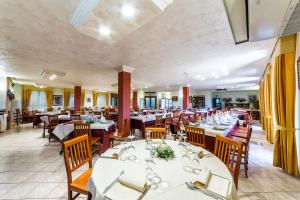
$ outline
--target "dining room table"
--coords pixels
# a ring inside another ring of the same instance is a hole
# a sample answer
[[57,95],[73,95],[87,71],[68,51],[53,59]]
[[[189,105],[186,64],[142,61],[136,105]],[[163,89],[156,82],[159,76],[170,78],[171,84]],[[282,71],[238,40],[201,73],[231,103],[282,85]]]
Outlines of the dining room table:
[[167,114],[170,114],[172,118],[173,114],[174,113],[162,113],[160,114],[149,114],[145,115],[131,116],[131,122],[130,120],[131,125],[131,129],[138,129],[144,138],[145,136],[145,128],[154,126],[155,125],[156,117],[157,116],[161,115],[162,116],[162,120],[163,124],[165,120]]
[[[91,135],[94,137],[100,137],[102,138],[102,142],[101,151],[104,152],[108,149],[110,148],[109,134],[114,132],[116,131],[115,126],[115,124],[113,120],[108,120],[105,122],[100,122],[100,121],[93,123],[90,125],[91,131]],[[69,138],[70,134],[72,134],[74,130],[74,121],[69,121],[71,122],[62,123],[57,125],[53,131],[53,133],[59,140],[63,142]]]
[[[146,142],[146,140],[140,140],[124,143],[116,147],[108,149],[105,153],[101,155],[94,165],[92,174],[88,182],[87,187],[91,195],[93,200],[103,200],[107,199],[116,200],[133,200],[137,199],[154,200],[180,200],[184,199],[193,200],[212,200],[221,199],[234,200],[238,199],[236,187],[231,174],[225,164],[218,158],[206,150],[200,147],[185,143],[181,143],[177,141],[156,139],[151,142]],[[160,158],[152,152],[161,145],[167,145],[174,151],[174,158],[168,160]],[[197,182],[205,184],[199,188],[194,186]],[[200,158],[197,156],[200,151],[204,156]],[[112,155],[118,155],[117,158]]]

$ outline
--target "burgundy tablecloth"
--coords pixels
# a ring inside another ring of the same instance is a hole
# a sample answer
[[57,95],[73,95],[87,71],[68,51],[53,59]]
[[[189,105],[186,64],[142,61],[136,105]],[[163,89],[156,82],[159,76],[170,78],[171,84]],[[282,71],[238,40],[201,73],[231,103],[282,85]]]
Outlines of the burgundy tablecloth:
[[113,125],[107,130],[109,131],[107,131],[103,129],[91,129],[92,136],[95,137],[101,137],[102,139],[102,152],[104,152],[108,149],[110,148],[109,134],[115,132],[115,125]]
[[146,127],[150,127],[155,125],[155,120],[153,120],[145,122],[142,121],[137,119],[131,119],[131,129],[139,129],[142,134],[143,138],[145,135],[145,129]]

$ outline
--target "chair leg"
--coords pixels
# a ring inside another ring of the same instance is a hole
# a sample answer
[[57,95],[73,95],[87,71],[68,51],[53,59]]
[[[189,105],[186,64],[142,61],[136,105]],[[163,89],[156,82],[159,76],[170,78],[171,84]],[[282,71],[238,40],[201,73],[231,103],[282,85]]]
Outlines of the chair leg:
[[68,200],[73,200],[72,193],[72,192],[69,188],[68,190]]

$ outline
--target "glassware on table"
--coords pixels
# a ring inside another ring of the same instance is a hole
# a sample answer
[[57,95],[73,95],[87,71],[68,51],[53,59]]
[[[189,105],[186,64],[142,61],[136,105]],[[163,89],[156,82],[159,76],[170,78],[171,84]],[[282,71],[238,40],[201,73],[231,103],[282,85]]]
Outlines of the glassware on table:
[[183,138],[184,135],[182,130],[180,130],[178,134],[179,136],[179,141],[178,145],[180,145],[184,146],[184,143],[182,142]]

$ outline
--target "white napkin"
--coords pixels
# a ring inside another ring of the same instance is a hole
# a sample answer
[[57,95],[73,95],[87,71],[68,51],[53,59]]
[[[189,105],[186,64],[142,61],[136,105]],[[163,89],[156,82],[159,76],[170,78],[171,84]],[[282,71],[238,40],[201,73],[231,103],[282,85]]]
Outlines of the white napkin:
[[230,184],[230,180],[216,175],[212,174],[210,178],[210,180],[208,184],[207,189],[220,195],[224,197],[226,197],[228,196],[228,192]]
[[115,200],[134,200],[138,199],[141,194],[141,193],[135,190],[128,187],[124,187],[121,183],[117,182],[114,185],[114,186],[104,195],[110,199]]
[[105,122],[103,123],[107,122],[106,118],[104,117],[102,113],[101,112],[100,121],[101,122]]
[[207,169],[202,169],[200,173],[198,175],[192,182],[198,181],[202,183],[204,186],[204,187],[208,186],[212,173],[211,175],[211,170]]
[[105,196],[113,200],[131,200],[138,199],[142,193],[147,189],[146,181],[144,177],[145,176],[136,176],[136,174],[132,173],[125,172],[125,174],[120,177],[117,183],[115,183],[111,189],[105,194]]

